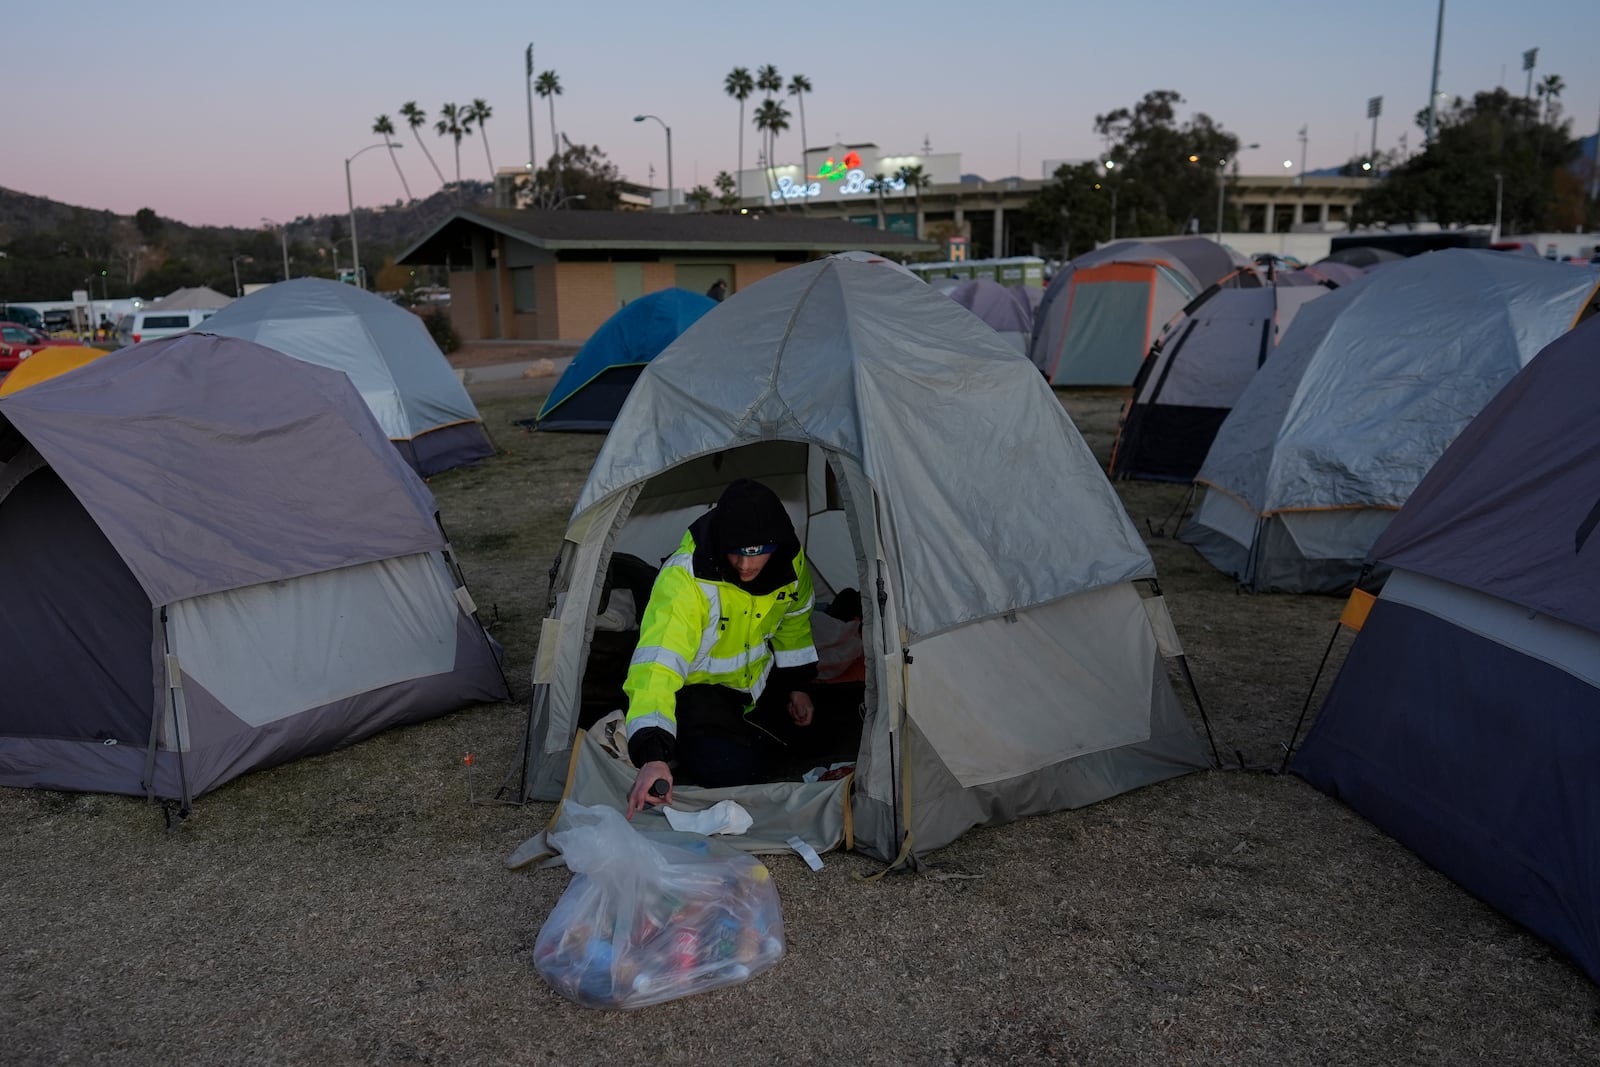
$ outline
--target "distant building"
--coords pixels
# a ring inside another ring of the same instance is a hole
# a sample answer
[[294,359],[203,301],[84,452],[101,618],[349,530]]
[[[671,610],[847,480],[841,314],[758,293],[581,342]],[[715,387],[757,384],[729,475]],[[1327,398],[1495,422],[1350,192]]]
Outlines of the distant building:
[[620,306],[646,293],[675,286],[702,293],[721,278],[732,293],[786,267],[838,251],[857,249],[905,256],[936,252],[936,245],[831,219],[780,211],[755,211],[739,214],[489,209],[457,210],[395,259],[400,266],[441,265],[449,272],[451,318],[463,339],[584,340]]

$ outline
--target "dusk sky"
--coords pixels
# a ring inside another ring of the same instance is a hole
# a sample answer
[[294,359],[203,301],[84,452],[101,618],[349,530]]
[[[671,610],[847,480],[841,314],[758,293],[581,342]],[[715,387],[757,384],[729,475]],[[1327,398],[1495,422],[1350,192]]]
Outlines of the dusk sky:
[[[603,4],[344,2],[289,0],[249,4],[164,0],[143,4],[82,0],[8,5],[0,187],[127,215],[144,206],[188,223],[245,226],[346,210],[344,159],[381,139],[369,131],[385,112],[399,129],[397,157],[415,196],[434,192],[440,181],[397,111],[409,99],[428,111],[425,144],[448,179],[455,175],[454,146],[431,131],[441,103],[485,98],[494,109],[486,137],[496,167],[521,164],[529,155],[523,48],[532,42],[536,69],[557,71],[556,124],[573,142],[598,145],[630,181],[666,183],[666,151],[661,127],[631,120],[639,112],[656,113],[672,127],[674,178],[683,190],[737,168],[739,104],[721,90],[729,69],[773,63],[785,78],[804,73],[815,87],[804,103],[809,145],[873,142],[887,153],[960,152],[965,173],[1039,178],[1043,161],[1099,156],[1094,115],[1133,104],[1148,90],[1167,87],[1183,94],[1182,117],[1204,111],[1255,149],[1240,155],[1243,173],[1284,173],[1283,160],[1300,165],[1299,128],[1309,127],[1309,168],[1338,165],[1370,144],[1367,98],[1382,95],[1378,147],[1393,149],[1404,132],[1414,152],[1422,140],[1411,119],[1427,102],[1439,0],[1350,0],[1337,4],[1206,5],[1168,0],[878,3],[800,0],[739,4],[615,2]],[[1580,136],[1600,127],[1600,0],[1447,0],[1439,90],[1457,96],[1501,85],[1523,92],[1522,53],[1538,47],[1536,77],[1559,73],[1567,84],[1560,101]],[[381,147],[351,165],[356,203],[375,207],[404,195],[393,165]],[[460,145],[461,176],[487,179],[484,138],[475,133]],[[779,141],[778,162],[799,159],[799,111],[790,98],[791,131]],[[534,97],[535,136],[540,157],[551,151],[548,105]],[[745,166],[753,168],[757,141],[746,106]]]

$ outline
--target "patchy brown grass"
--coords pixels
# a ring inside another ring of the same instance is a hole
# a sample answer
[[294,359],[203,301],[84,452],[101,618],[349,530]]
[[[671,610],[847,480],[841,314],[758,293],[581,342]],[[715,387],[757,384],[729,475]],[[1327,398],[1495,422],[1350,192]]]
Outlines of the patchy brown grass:
[[[938,855],[931,872],[863,884],[872,862],[836,853],[817,875],[790,857],[773,861],[788,927],[789,957],[752,983],[632,1014],[595,1013],[560,1000],[530,968],[534,935],[568,881],[564,872],[506,872],[501,860],[549,817],[550,807],[483,804],[512,764],[524,710],[497,705],[390,732],[349,749],[248,776],[200,799],[192,820],[169,834],[157,810],[128,798],[0,789],[0,1025],[7,1064],[772,1062],[957,1063],[1593,1063],[1600,1059],[1596,988],[1574,967],[1476,901],[1352,813],[1293,778],[1246,771],[1196,774],[1085,809],[972,832]],[[523,434],[509,425],[540,398],[501,391],[481,404],[505,455],[432,481],[476,595],[508,651],[512,682],[524,699],[549,564],[600,438]],[[1183,545],[1153,534],[1149,542],[1221,744],[1249,766],[1275,766],[1340,606],[1328,598],[1242,595]],[[1064,399],[1104,461],[1119,398],[1079,393]],[[1126,483],[1117,487],[1137,524],[1159,523],[1184,493],[1180,487]]]

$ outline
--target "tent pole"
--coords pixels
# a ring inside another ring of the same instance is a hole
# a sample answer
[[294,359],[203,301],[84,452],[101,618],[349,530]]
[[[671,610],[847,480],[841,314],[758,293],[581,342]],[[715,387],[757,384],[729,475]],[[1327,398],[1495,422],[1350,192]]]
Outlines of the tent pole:
[[1301,728],[1320,679],[1333,650],[1341,625],[1336,622],[1333,632],[1307,694],[1290,739],[1285,748],[1285,752],[1279,770],[1280,774],[1285,773]]

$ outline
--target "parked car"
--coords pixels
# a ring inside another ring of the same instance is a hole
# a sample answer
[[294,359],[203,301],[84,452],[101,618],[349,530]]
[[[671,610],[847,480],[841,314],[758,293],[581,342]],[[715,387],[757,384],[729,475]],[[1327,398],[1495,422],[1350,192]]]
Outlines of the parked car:
[[198,325],[215,313],[215,309],[142,309],[124,317],[116,324],[115,339],[120,347],[172,336],[186,331]]
[[36,309],[25,306],[0,303],[0,321],[9,322],[38,330],[45,329],[43,317]]
[[0,372],[8,372],[16,368],[20,363],[34,352],[49,346],[53,342],[47,339],[41,340],[37,331],[18,323],[8,322],[0,322]]

